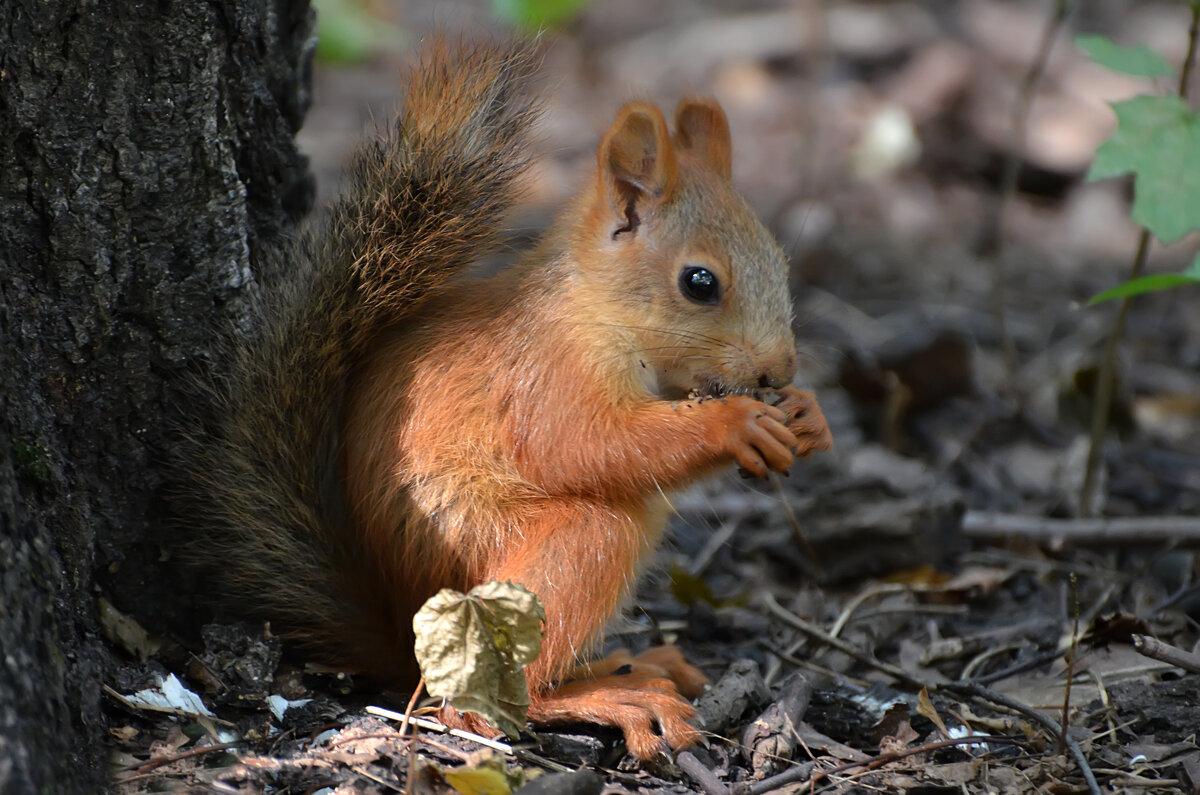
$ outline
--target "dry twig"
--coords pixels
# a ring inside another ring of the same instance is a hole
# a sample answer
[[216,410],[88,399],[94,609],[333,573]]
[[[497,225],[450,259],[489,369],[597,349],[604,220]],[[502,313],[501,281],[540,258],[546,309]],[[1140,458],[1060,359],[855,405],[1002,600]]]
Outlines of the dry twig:
[[767,779],[751,784],[744,784],[732,790],[733,795],[762,795],[776,791],[785,785],[801,781],[811,775],[810,785],[815,785],[820,779],[851,771],[869,772],[894,761],[948,747],[989,743],[1021,746],[1024,739],[987,735],[970,735],[964,737],[945,739],[909,747],[898,753],[880,754],[868,760],[849,762],[836,767],[813,772],[811,762],[801,765]]
[[804,620],[782,606],[769,593],[764,596],[764,602],[769,610],[788,625],[815,639],[820,641],[866,665],[887,674],[917,690],[928,685],[897,666],[876,659],[851,644],[830,635],[818,627]]
[[729,787],[722,782],[713,771],[708,768],[693,754],[689,751],[682,751],[676,757],[676,765],[708,795],[729,795]]
[[[469,740],[483,746],[539,765],[556,772],[572,772],[573,768],[501,742],[458,729],[450,728],[439,722],[411,715],[408,720],[409,724],[430,730]],[[402,721],[406,718],[403,713],[372,705],[365,708],[367,713],[395,721]]]
[[1091,795],[1102,795],[1101,791],[1089,764],[1079,745],[1074,739],[1062,732],[1054,720],[1021,702],[975,683],[948,683],[935,686],[939,691],[969,696],[985,702],[1004,707],[1025,717],[1043,728],[1057,742],[1063,743],[1074,758],[1086,782]]
[[1141,654],[1152,659],[1173,665],[1193,673],[1200,673],[1200,655],[1184,650],[1151,637],[1139,634],[1132,634],[1133,647]]
[[1200,517],[1167,516],[1158,518],[1153,516],[1085,519],[1058,519],[968,510],[962,521],[962,535],[973,538],[985,538],[1003,535],[1017,536],[1044,541],[1061,539],[1070,541],[1091,543],[1114,542],[1200,541]]

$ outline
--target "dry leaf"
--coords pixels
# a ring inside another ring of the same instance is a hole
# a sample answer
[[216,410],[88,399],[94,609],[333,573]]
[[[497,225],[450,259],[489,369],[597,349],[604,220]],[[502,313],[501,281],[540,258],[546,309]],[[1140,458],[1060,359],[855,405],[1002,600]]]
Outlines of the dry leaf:
[[895,732],[881,739],[879,743],[880,754],[886,756],[902,756],[911,744],[919,738],[919,734],[913,729],[907,720],[897,726]]
[[144,661],[155,654],[161,646],[161,641],[152,637],[138,622],[119,611],[102,595],[98,600],[99,621],[102,632],[107,638],[117,644],[132,656]]
[[462,795],[507,795],[525,784],[529,777],[523,769],[517,768],[510,773],[504,760],[496,755],[489,755],[479,761],[461,767],[450,769],[440,769],[441,774],[447,783]]
[[951,736],[939,714],[932,704],[928,694],[927,688],[923,687],[918,695],[917,713],[933,722],[941,733],[943,737],[948,738]]
[[545,613],[537,596],[516,583],[488,582],[465,594],[445,588],[426,602],[414,617],[415,651],[429,693],[436,697],[444,697],[458,710],[478,714],[511,737],[516,737],[524,725],[529,699],[524,670],[540,653]]
[[993,593],[1012,576],[1013,572],[1009,570],[995,567],[975,566],[968,566],[956,575],[939,586],[936,592],[927,595],[927,601],[940,604],[959,604],[979,601]]

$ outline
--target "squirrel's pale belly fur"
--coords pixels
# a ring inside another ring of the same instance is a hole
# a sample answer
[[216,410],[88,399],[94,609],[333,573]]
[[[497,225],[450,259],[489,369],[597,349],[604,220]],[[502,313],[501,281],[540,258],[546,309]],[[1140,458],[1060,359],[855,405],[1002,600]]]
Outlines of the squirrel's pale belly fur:
[[[561,629],[547,634],[545,660],[558,662],[554,669],[544,664],[533,674],[538,682],[560,675],[562,665],[586,650],[598,629],[597,616],[610,616],[629,592],[640,565],[660,540],[668,515],[664,487],[653,485],[643,493],[613,495],[604,488],[601,472],[594,489],[549,490],[522,475],[520,459],[523,440],[553,435],[555,446],[568,446],[606,424],[620,422],[603,400],[583,401],[578,396],[593,395],[626,367],[612,359],[605,368],[572,368],[581,358],[563,354],[578,328],[553,317],[539,317],[519,298],[491,313],[463,317],[453,307],[486,305],[498,286],[489,282],[449,291],[430,306],[429,319],[392,334],[372,352],[351,379],[344,431],[348,503],[357,531],[376,556],[399,557],[397,568],[413,575],[414,603],[397,612],[407,614],[440,587],[468,588],[523,567],[513,553],[535,558],[540,581],[522,581],[548,604],[548,620]],[[564,343],[559,356],[550,356],[529,342],[553,334]]]

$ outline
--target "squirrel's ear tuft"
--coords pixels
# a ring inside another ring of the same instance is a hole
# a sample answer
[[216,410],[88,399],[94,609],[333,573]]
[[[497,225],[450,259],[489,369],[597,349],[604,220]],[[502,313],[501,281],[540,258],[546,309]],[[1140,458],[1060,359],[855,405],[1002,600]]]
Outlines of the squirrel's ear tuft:
[[639,220],[639,212],[669,196],[674,188],[677,168],[675,156],[665,119],[658,108],[646,103],[633,102],[623,106],[599,147],[598,156],[601,187],[617,217],[624,223],[614,234],[636,231]]
[[731,175],[731,135],[726,115],[716,100],[709,98],[685,98],[678,106],[675,118],[675,143],[679,149],[693,152],[714,171],[728,179]]

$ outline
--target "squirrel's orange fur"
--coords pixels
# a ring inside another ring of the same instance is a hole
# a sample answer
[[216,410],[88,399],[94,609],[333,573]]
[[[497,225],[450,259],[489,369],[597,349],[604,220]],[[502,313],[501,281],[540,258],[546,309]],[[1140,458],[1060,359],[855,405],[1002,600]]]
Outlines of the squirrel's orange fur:
[[[640,565],[658,542],[667,514],[666,493],[733,461],[758,475],[785,470],[795,456],[830,446],[828,431],[812,396],[789,387],[795,358],[784,255],[729,183],[731,154],[726,116],[711,99],[683,100],[671,131],[658,108],[640,102],[624,106],[599,147],[596,172],[535,250],[496,276],[473,276],[464,271],[496,242],[501,218],[518,190],[533,107],[524,92],[531,65],[522,49],[434,47],[414,76],[395,133],[361,150],[350,191],[332,210],[328,229],[292,252],[297,273],[271,289],[263,335],[240,351],[223,397],[223,418],[197,457],[194,478],[211,499],[220,564],[262,612],[331,662],[401,684],[415,681],[410,618],[423,601],[444,586],[464,590],[489,580],[514,580],[540,596],[548,616],[542,654],[529,670],[533,722],[593,721],[622,727],[632,750],[642,758],[695,741],[694,711],[675,688],[693,693],[705,680],[671,650],[573,670],[632,585]],[[747,394],[758,387],[777,390],[785,399],[774,408]],[[682,280],[696,267],[706,270],[691,298]]]

